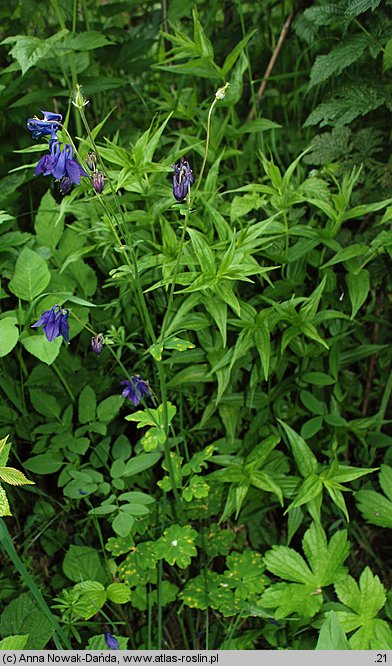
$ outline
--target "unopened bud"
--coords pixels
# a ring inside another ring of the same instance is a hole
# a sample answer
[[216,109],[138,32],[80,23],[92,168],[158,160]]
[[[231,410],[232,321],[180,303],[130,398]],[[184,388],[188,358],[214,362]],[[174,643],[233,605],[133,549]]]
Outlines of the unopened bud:
[[228,82],[224,85],[224,86],[219,88],[216,92],[215,94],[215,98],[218,100],[223,100],[225,96],[227,90],[230,85]]
[[74,94],[74,99],[72,100],[72,104],[79,109],[81,109],[89,103],[89,101],[84,99],[84,98],[81,92],[81,86],[77,85],[76,86],[76,91]]
[[97,162],[97,156],[95,152],[93,151],[89,151],[85,159],[87,165],[91,171],[95,171]]
[[104,188],[105,178],[104,180],[104,175],[103,173],[99,171],[95,171],[92,178],[92,182],[94,190],[99,194],[101,194]]
[[92,351],[98,355],[102,352],[104,341],[104,336],[101,334],[97,334],[97,335],[91,338],[91,345]]

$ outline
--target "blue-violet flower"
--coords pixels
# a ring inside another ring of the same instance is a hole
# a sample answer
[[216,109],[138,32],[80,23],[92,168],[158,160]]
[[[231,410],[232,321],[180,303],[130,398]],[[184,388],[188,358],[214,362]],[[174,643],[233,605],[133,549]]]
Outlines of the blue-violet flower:
[[37,139],[43,136],[51,134],[59,129],[59,125],[62,120],[62,115],[53,112],[41,111],[44,117],[43,121],[35,117],[27,119],[27,127],[32,133],[32,138]]
[[117,639],[108,632],[105,632],[104,637],[105,637],[105,641],[108,648],[114,650],[118,650],[119,648]]
[[188,161],[183,159],[177,164],[173,164],[171,165],[174,171],[173,182],[173,194],[176,199],[180,202],[184,200],[189,192],[191,186],[194,182],[194,177],[192,169],[191,169]]
[[132,402],[136,406],[139,404],[144,395],[149,396],[151,395],[150,386],[149,388],[148,382],[144,381],[140,376],[131,376],[129,380],[125,380],[120,383],[125,386],[124,390],[122,392],[122,396]]
[[50,342],[61,335],[68,344],[69,340],[69,325],[68,320],[69,310],[65,308],[63,309],[58,305],[54,305],[50,310],[43,312],[39,320],[30,327],[42,327],[48,341]]

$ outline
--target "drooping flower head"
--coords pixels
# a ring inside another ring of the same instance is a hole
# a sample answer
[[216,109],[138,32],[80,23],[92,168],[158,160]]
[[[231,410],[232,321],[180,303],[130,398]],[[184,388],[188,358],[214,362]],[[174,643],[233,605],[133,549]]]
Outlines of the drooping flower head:
[[69,324],[68,322],[69,310],[65,308],[62,308],[58,305],[54,305],[50,310],[43,312],[39,320],[30,327],[42,327],[48,341],[50,342],[61,335],[68,344],[69,340]]
[[91,338],[91,345],[92,351],[98,355],[101,354],[103,348],[104,340],[104,336],[101,334],[97,334],[97,335]]
[[101,194],[104,188],[105,179],[103,173],[99,171],[95,171],[92,177],[92,182],[94,190],[99,194]]
[[122,396],[132,402],[136,406],[139,404],[144,395],[149,396],[151,395],[150,386],[149,388],[148,382],[144,381],[140,376],[131,376],[129,380],[125,380],[120,383],[125,386],[122,392]]
[[52,112],[44,111],[40,110],[44,117],[43,120],[38,119],[36,116],[27,120],[27,127],[32,133],[32,138],[35,139],[41,138],[42,136],[49,135],[58,130],[62,121],[62,115]]
[[191,186],[194,182],[194,177],[192,169],[191,169],[188,160],[183,159],[177,164],[173,164],[171,165],[174,171],[173,182],[173,194],[176,199],[180,202],[184,200],[189,192]]
[[86,156],[85,160],[88,167],[91,171],[95,171],[96,170],[97,160],[97,156],[95,152],[93,151],[89,151]]
[[118,650],[119,648],[117,639],[108,632],[105,632],[104,637],[105,637],[105,641],[108,648],[114,650]]

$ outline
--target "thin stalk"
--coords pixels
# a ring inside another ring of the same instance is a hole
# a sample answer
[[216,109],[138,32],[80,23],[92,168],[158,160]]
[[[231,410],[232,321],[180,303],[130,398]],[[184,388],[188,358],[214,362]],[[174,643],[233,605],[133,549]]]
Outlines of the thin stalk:
[[[391,370],[385,387],[381,404],[380,409],[378,413],[379,420],[381,421],[384,419],[387,408],[390,401],[392,390],[392,370]],[[381,423],[377,426],[376,431],[380,432],[382,425]]]
[[59,378],[70,398],[72,403],[75,403],[76,398],[75,397],[72,390],[69,385],[61,371],[58,369],[56,365],[52,364],[52,368]]
[[12,562],[15,568],[19,573],[42,611],[49,621],[53,628],[54,632],[53,639],[57,649],[61,650],[64,649],[72,650],[72,647],[67,637],[63,632],[56,618],[51,611],[35,582],[28,572],[25,566],[19,557],[16,551],[11,537],[7,527],[3,519],[0,519],[0,543],[6,553]]

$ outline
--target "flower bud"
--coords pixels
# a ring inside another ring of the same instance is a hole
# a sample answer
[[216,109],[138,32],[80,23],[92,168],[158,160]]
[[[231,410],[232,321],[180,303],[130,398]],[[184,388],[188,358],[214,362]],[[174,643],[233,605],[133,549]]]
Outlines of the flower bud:
[[99,171],[95,171],[92,178],[92,182],[94,190],[99,194],[101,194],[104,188],[105,178],[104,180],[104,175],[103,173]]
[[95,171],[96,170],[97,160],[97,156],[95,152],[93,151],[89,151],[85,159],[87,165],[91,171]]
[[224,86],[219,88],[216,92],[215,94],[215,98],[218,100],[222,100],[225,98],[226,92],[230,84],[227,82]]
[[103,348],[104,340],[104,336],[101,334],[97,334],[97,335],[91,338],[91,345],[92,351],[98,355],[101,354]]
[[72,103],[76,108],[81,109],[86,105],[90,102],[89,101],[84,99],[84,98],[81,92],[81,87],[80,85],[76,85],[76,91],[74,94],[74,98],[72,101]]

